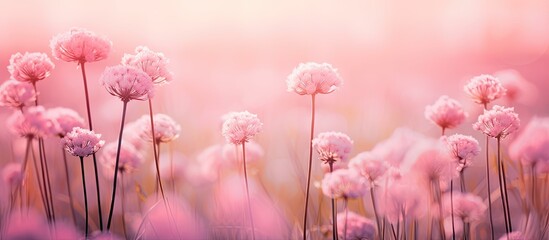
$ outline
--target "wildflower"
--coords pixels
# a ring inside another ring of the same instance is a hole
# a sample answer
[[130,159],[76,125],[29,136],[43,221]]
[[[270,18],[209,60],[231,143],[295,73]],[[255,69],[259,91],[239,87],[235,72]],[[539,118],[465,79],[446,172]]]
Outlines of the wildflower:
[[427,119],[441,127],[443,130],[453,128],[457,126],[463,122],[467,116],[467,113],[463,111],[461,104],[457,101],[446,96],[442,96],[432,105],[430,105],[425,108],[425,116]]
[[66,151],[75,156],[82,157],[86,157],[93,154],[99,150],[106,142],[100,139],[102,134],[96,134],[92,131],[78,127],[76,127],[64,137],[62,141],[65,147]]
[[101,76],[101,80],[103,85],[111,95],[118,97],[124,102],[127,102],[131,100],[146,100],[152,97],[154,89],[151,78],[143,71],[133,67],[118,65],[119,66],[107,67]]
[[483,114],[478,117],[478,121],[472,125],[474,129],[482,132],[488,136],[495,138],[504,138],[511,133],[515,132],[520,126],[520,121],[517,114],[514,112],[514,108],[507,108],[500,106],[496,105],[490,110],[485,110]]
[[505,95],[506,94],[506,90],[498,79],[493,76],[489,75],[481,75],[473,78],[464,86],[464,90],[467,94],[471,96],[473,100],[477,103],[485,105]]
[[429,140],[426,139],[409,151],[403,163],[402,168],[404,170],[416,177],[421,181],[433,182],[450,180],[455,174],[455,164],[451,156],[443,145],[439,141]]
[[523,233],[519,231],[516,231],[506,234],[499,238],[499,240],[525,240],[527,239]]
[[[461,219],[465,222],[472,222],[481,220],[487,207],[483,202],[482,198],[470,193],[453,192],[453,212],[454,216]],[[444,196],[444,200],[443,205],[446,213],[449,215],[452,211],[450,194],[449,193]]]
[[14,80],[6,80],[0,87],[0,106],[4,106],[13,108],[17,109],[21,109],[25,106],[29,106],[36,100],[37,94],[33,88],[32,84],[26,82],[22,82]]
[[397,180],[383,189],[383,196],[385,196],[385,200],[380,201],[381,207],[381,211],[390,223],[395,223],[406,218],[416,218],[425,212],[426,205],[428,193],[421,191],[423,188],[417,188],[417,185],[412,181],[401,179],[403,180]]
[[478,141],[474,137],[459,134],[455,134],[450,136],[442,138],[444,142],[445,142],[450,153],[454,159],[458,164],[458,172],[471,165],[471,161],[480,153],[480,146]]
[[76,62],[80,63],[100,61],[108,57],[112,47],[112,42],[104,37],[101,37],[90,31],[80,28],[73,28],[69,31],[58,35],[52,38],[50,42],[50,46],[52,50],[52,55],[57,59],[69,62]]
[[544,164],[549,163],[549,118],[542,118],[534,117],[526,126],[522,132],[518,136],[511,144],[509,148],[509,155],[513,160],[518,161],[527,166],[534,166],[540,163]]
[[349,157],[353,145],[353,141],[349,137],[343,133],[339,132],[325,132],[319,134],[316,138],[312,140],[312,146],[316,149],[320,156],[320,160],[331,165],[335,162],[342,161],[346,161]]
[[[341,212],[337,214],[337,227],[338,235],[343,239],[350,239],[373,240],[375,235],[375,229],[374,222],[371,220],[351,211],[347,213]],[[345,228],[345,217],[347,226],[345,230]]]
[[11,74],[11,78],[23,82],[28,82],[34,84],[38,81],[42,80],[49,76],[54,67],[53,63],[48,56],[44,53],[35,52],[31,53],[26,52],[25,54],[17,53],[12,55],[10,59],[10,65],[8,66],[8,70]]
[[[122,142],[120,150],[120,157],[119,161],[118,170],[121,173],[127,173],[133,171],[140,166],[143,161],[143,157],[130,143]],[[118,146],[116,142],[112,142],[105,145],[102,151],[101,157],[101,161],[103,164],[109,178],[114,172],[116,160]]]
[[332,198],[357,198],[362,196],[366,193],[367,185],[365,184],[366,180],[353,170],[345,169],[339,169],[325,175],[322,181],[322,190],[325,195]]
[[[154,141],[156,143],[164,143],[169,142],[179,137],[181,129],[180,125],[175,122],[172,118],[167,115],[163,114],[156,114],[153,116],[154,128],[154,137],[156,138]],[[140,118],[137,121],[139,125],[139,135],[143,140],[148,141],[153,141],[153,136],[151,129],[151,123],[149,115],[145,115]]]
[[302,63],[296,68],[293,71],[289,76],[287,80],[288,91],[292,92],[292,91],[300,95],[328,94],[334,91],[342,84],[342,80],[337,70],[327,63],[318,63],[310,62],[308,63]]
[[409,150],[426,138],[425,136],[417,132],[410,129],[404,128],[400,128],[395,130],[389,138],[375,145],[371,151],[375,155],[389,163],[391,166],[398,167],[400,166]]
[[247,142],[258,133],[262,130],[263,125],[260,121],[257,115],[249,113],[247,110],[243,112],[234,112],[228,116],[223,124],[222,131],[223,136],[226,138],[227,142],[237,145]]
[[77,127],[84,128],[84,119],[75,111],[71,109],[62,107],[57,107],[55,108],[51,108],[47,110],[47,113],[52,120],[54,121],[55,125],[55,134],[63,138],[65,135],[73,130],[73,128]]
[[390,167],[385,160],[374,154],[370,152],[362,152],[350,160],[349,164],[349,168],[354,170],[364,177],[369,181],[371,186],[377,185],[375,184],[381,177],[385,175],[389,168]]
[[167,65],[169,61],[164,55],[163,53],[159,53],[155,52],[144,46],[138,46],[135,50],[135,55],[128,54],[124,54],[124,57],[122,59],[122,65],[132,66],[136,68],[140,69],[150,76],[154,84],[163,84],[168,82],[172,80],[173,74],[167,69]]
[[517,71],[513,69],[509,69],[505,70],[501,70],[493,74],[500,80],[502,85],[506,90],[505,98],[508,103],[519,103],[528,104],[533,102],[536,98],[538,94],[537,90],[535,85],[528,81]]
[[54,133],[55,127],[54,123],[48,116],[44,107],[40,106],[31,106],[23,113],[16,111],[8,118],[7,123],[8,127],[13,133],[18,135],[22,137],[30,138],[34,138],[45,137],[50,135]]
[[5,183],[10,186],[16,186],[20,185],[23,180],[22,167],[20,163],[10,163],[5,166],[4,167],[2,171],[2,176]]

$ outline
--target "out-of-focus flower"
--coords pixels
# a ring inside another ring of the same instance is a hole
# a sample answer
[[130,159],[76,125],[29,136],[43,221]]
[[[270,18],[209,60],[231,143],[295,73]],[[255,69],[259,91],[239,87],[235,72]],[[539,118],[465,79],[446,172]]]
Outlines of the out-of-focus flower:
[[71,130],[73,131],[67,133],[62,140],[63,145],[65,146],[65,150],[74,156],[81,157],[86,157],[93,154],[99,150],[105,143],[105,141],[100,139],[102,134],[97,134],[93,131],[84,128],[76,127]]
[[320,160],[326,163],[331,164],[335,162],[348,160],[350,154],[353,146],[353,142],[346,134],[339,132],[325,132],[320,134],[312,140],[312,145],[314,149],[318,152]]
[[380,202],[380,213],[385,216],[389,222],[394,223],[403,220],[404,217],[412,219],[420,217],[425,211],[428,193],[423,191],[423,188],[418,188],[413,181],[401,179],[396,181],[384,188],[380,196],[384,196]]
[[[453,212],[454,216],[461,219],[465,222],[472,222],[476,221],[481,220],[486,209],[487,208],[483,201],[480,197],[470,193],[453,192]],[[452,212],[452,206],[449,192],[443,196],[443,205],[445,212],[449,217]]]
[[144,46],[138,46],[135,50],[135,55],[128,54],[124,54],[124,57],[122,59],[122,64],[135,67],[142,70],[150,76],[154,84],[163,84],[168,82],[172,80],[173,74],[167,69],[167,65],[169,61],[164,55],[165,54],[159,52],[155,52]]
[[49,117],[44,107],[40,106],[31,106],[23,113],[16,111],[8,118],[7,123],[8,128],[14,133],[22,137],[30,138],[34,138],[45,137],[51,135],[55,132],[55,126],[53,121]]
[[10,59],[10,65],[8,66],[8,70],[10,73],[12,78],[19,81],[24,82],[28,82],[34,84],[38,81],[42,80],[49,76],[54,67],[53,63],[48,56],[44,53],[35,52],[31,53],[26,52],[25,54],[17,53],[12,55]]
[[493,76],[489,75],[481,75],[472,78],[464,87],[464,91],[477,103],[485,105],[499,98],[500,98],[506,94],[506,90],[498,79]]
[[513,69],[508,69],[506,70],[502,70],[495,73],[494,72],[494,76],[498,78],[501,82],[502,86],[507,90],[506,93],[505,98],[509,104],[517,103],[528,104],[535,102],[533,101],[537,98],[538,92],[536,86],[535,86],[524,78],[519,72]]
[[476,139],[471,136],[468,136],[460,134],[455,134],[450,136],[441,138],[447,145],[448,149],[456,162],[458,163],[457,170],[459,172],[472,164],[472,160],[480,153],[480,147],[479,143]]
[[[343,239],[355,240],[374,240],[375,232],[376,227],[373,221],[358,214],[352,211],[348,211],[348,213],[343,212],[337,213],[337,226],[338,236]],[[345,217],[347,215],[346,224],[347,226],[345,234]]]
[[303,95],[327,94],[334,91],[342,84],[342,80],[337,70],[327,63],[318,63],[310,62],[308,63],[302,63],[296,68],[293,71],[287,78],[287,83],[288,91],[298,93],[296,94]]
[[350,160],[349,164],[349,168],[354,170],[364,177],[368,180],[371,186],[375,186],[377,181],[386,173],[390,166],[386,161],[378,156],[371,152],[362,152]]
[[463,122],[467,118],[467,113],[463,109],[460,103],[456,100],[444,95],[439,98],[433,105],[426,106],[425,111],[425,117],[429,120],[443,129],[448,129],[456,127]]
[[[154,126],[154,131],[155,143],[164,143],[172,141],[178,138],[180,133],[181,129],[180,125],[175,122],[172,118],[167,115],[163,114],[153,114]],[[153,141],[153,136],[152,132],[151,127],[150,115],[144,115],[138,119],[137,122],[139,125],[138,129],[139,135],[143,140],[151,142]]]
[[118,66],[107,67],[101,77],[102,84],[111,95],[118,97],[124,102],[127,102],[131,100],[146,100],[153,97],[154,90],[154,86],[150,77],[146,73],[139,69],[130,66],[116,65]]
[[146,146],[150,146],[150,144],[146,144],[146,142],[141,138],[140,133],[142,131],[142,127],[141,123],[137,120],[126,124],[124,127],[123,137],[123,141],[127,142],[133,145],[136,149],[142,153],[143,153],[147,150]]
[[[120,149],[120,153],[118,170],[120,174],[128,173],[132,172],[140,166],[144,160],[140,152],[135,149],[134,146],[126,142],[122,141]],[[113,142],[106,144],[103,148],[100,159],[104,166],[105,171],[108,178],[112,178],[114,175],[114,171],[116,164],[117,150],[118,146],[117,142]]]
[[[257,162],[264,156],[264,152],[263,148],[259,144],[254,141],[249,141],[246,145],[246,164]],[[225,144],[222,150],[222,154],[224,159],[232,164],[236,164],[242,161],[241,154],[240,152],[237,156],[237,148],[232,144]],[[238,164],[239,168],[242,164]]]
[[23,180],[23,178],[22,167],[20,163],[9,163],[2,169],[2,173],[3,181],[12,187],[20,185]]
[[490,110],[485,110],[483,114],[479,116],[477,122],[473,124],[473,129],[480,131],[489,136],[493,138],[504,138],[508,135],[514,132],[519,128],[520,124],[520,119],[518,118],[518,114],[514,113],[514,108],[507,108],[500,106],[496,105]]
[[538,163],[547,164],[549,163],[549,118],[543,118],[533,117],[516,139],[514,139],[509,148],[509,155],[513,160],[518,161],[525,165],[530,166],[537,165]]
[[523,233],[519,231],[515,231],[504,235],[499,238],[499,240],[527,240],[527,239],[523,234]]
[[52,239],[50,235],[50,227],[42,216],[40,215],[31,208],[26,210],[30,211],[23,214],[18,213],[20,212],[13,212],[9,218],[7,216],[6,220],[9,224],[5,225],[6,229],[4,229],[2,237],[4,239],[15,239],[38,240],[47,240]]
[[112,42],[104,37],[101,37],[90,31],[80,28],[72,28],[71,30],[53,37],[50,42],[50,46],[52,50],[52,55],[56,58],[68,62],[76,62],[80,63],[100,61],[108,57],[112,47]]
[[399,167],[406,155],[409,150],[413,148],[416,144],[421,143],[425,136],[413,130],[406,128],[397,128],[389,138],[375,145],[371,151],[373,155],[374,154],[378,156],[386,161],[391,165],[395,167]]
[[14,80],[6,80],[0,87],[0,106],[4,106],[9,107],[16,109],[21,109],[25,106],[29,106],[36,100],[37,94],[33,88],[32,84],[26,82],[22,82]]
[[55,132],[58,136],[63,137],[68,133],[73,130],[73,128],[77,127],[84,128],[84,119],[75,111],[71,109],[62,107],[58,107],[54,108],[51,108],[46,111],[52,121],[53,120],[55,124]]
[[346,169],[339,169],[331,173],[327,173],[324,177],[322,181],[322,190],[325,195],[331,198],[357,198],[362,196],[366,193],[367,189],[366,180],[356,172],[352,170]]
[[223,124],[222,131],[222,135],[226,138],[227,142],[237,145],[247,142],[258,133],[262,130],[263,125],[257,116],[257,115],[250,113],[247,110],[242,112],[235,112],[228,114]]
[[426,183],[435,181],[445,182],[456,176],[456,171],[455,171],[457,163],[453,161],[453,158],[447,150],[446,146],[440,141],[426,139],[409,151],[405,159],[401,168],[406,174],[415,178],[421,182]]

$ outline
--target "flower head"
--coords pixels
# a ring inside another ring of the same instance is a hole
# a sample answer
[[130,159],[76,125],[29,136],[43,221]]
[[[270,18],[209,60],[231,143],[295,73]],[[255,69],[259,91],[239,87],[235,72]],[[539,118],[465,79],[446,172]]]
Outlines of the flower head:
[[364,177],[369,181],[372,186],[376,184],[376,181],[380,178],[385,175],[388,170],[390,166],[385,160],[376,155],[371,152],[362,152],[350,160],[349,164],[349,168],[354,170]]
[[325,132],[320,134],[312,140],[312,145],[315,150],[319,153],[320,160],[326,163],[331,164],[335,162],[342,161],[344,162],[348,159],[352,149],[353,142],[346,134],[339,132]]
[[58,136],[63,137],[68,133],[73,130],[73,128],[77,127],[84,128],[84,119],[75,111],[71,109],[62,107],[57,107],[55,108],[51,108],[47,110],[47,113],[52,120],[54,121],[55,125],[55,132]]
[[[122,141],[120,151],[119,164],[118,169],[119,173],[123,173],[132,172],[141,165],[143,161],[143,157],[134,147],[134,146],[126,142]],[[113,177],[114,171],[116,165],[116,161],[118,144],[117,142],[112,142],[105,145],[102,151],[101,160],[108,177]]]
[[322,181],[322,190],[325,195],[332,198],[357,198],[362,196],[366,193],[367,189],[366,180],[362,177],[356,172],[352,170],[346,169],[338,169],[331,173],[327,173],[324,177]]
[[26,52],[25,54],[17,53],[12,55],[10,59],[10,65],[8,66],[8,70],[10,73],[12,78],[19,81],[23,82],[36,83],[36,82],[44,79],[49,76],[54,67],[53,63],[48,56],[44,53],[36,52],[30,53]]
[[[374,240],[375,232],[375,223],[371,220],[360,215],[350,210],[347,214],[345,212],[341,212],[337,214],[337,228],[338,234],[342,239],[359,240]],[[345,228],[345,219],[347,226],[346,231],[344,234]],[[347,216],[347,219],[344,218]]]
[[126,53],[122,59],[122,64],[135,67],[142,70],[150,76],[154,84],[161,84],[166,83],[172,80],[173,76],[172,72],[167,69],[167,65],[169,61],[164,55],[165,54],[159,52],[155,52],[144,46],[138,46],[135,50],[135,55],[127,54]]
[[518,118],[518,114],[514,113],[514,108],[507,108],[500,106],[496,105],[490,110],[485,110],[483,114],[479,116],[477,122],[473,124],[473,129],[480,131],[489,136],[495,138],[504,138],[511,133],[515,132],[519,128],[520,124],[520,119]]
[[31,104],[36,100],[37,94],[33,88],[32,84],[26,82],[22,82],[14,80],[6,80],[0,87],[0,106],[4,106],[13,108],[20,109]]
[[452,157],[444,144],[440,141],[427,139],[419,143],[412,149],[408,152],[401,168],[406,172],[421,182],[425,183],[432,182],[441,181],[443,182],[449,180],[455,176],[456,163],[454,162]]
[[247,142],[258,133],[262,130],[263,125],[257,116],[257,115],[245,111],[243,112],[234,112],[227,115],[222,127],[222,135],[226,138],[227,142],[237,145],[242,143]]
[[513,160],[522,162],[523,164],[529,166],[536,165],[540,163],[549,164],[549,118],[542,118],[534,117],[526,126],[516,139],[514,139],[509,148],[509,155]]
[[382,193],[386,200],[380,202],[380,210],[390,223],[395,223],[401,220],[405,217],[410,218],[417,218],[426,211],[424,209],[426,204],[425,197],[429,195],[421,191],[423,189],[417,187],[413,181],[397,180],[385,188],[384,188]]
[[506,90],[498,79],[493,76],[489,75],[481,75],[473,78],[464,86],[464,91],[477,103],[485,105],[505,95],[506,94]]
[[133,67],[118,65],[119,66],[107,67],[101,76],[101,80],[103,85],[111,95],[118,97],[124,102],[132,100],[147,100],[153,96],[154,87],[151,78],[146,73],[139,69]]
[[2,171],[2,175],[4,182],[8,184],[10,186],[16,186],[20,184],[23,181],[22,166],[20,163],[10,163],[5,166],[4,167]]
[[56,58],[68,62],[76,62],[80,63],[100,61],[108,57],[112,47],[112,42],[104,37],[101,37],[90,31],[80,28],[73,28],[69,31],[58,35],[52,38],[50,42],[50,46],[52,50],[52,55]]
[[86,157],[93,154],[99,150],[105,143],[105,141],[101,139],[101,134],[97,134],[93,131],[85,129],[79,127],[75,127],[71,132],[68,132],[62,140],[63,145],[65,146],[65,150],[74,156],[81,157]]
[[507,102],[511,104],[518,103],[529,104],[534,102],[538,95],[537,89],[535,85],[528,81],[517,71],[513,69],[506,69],[494,73],[494,76],[500,80],[502,85],[506,90],[505,98]]
[[[463,193],[453,192],[453,212],[454,216],[461,219],[465,222],[472,222],[477,221],[481,219],[486,209],[486,205],[483,202],[482,198],[470,193]],[[446,193],[443,204],[446,213],[449,215],[452,213],[452,207],[450,195]]]
[[342,80],[337,70],[327,63],[318,63],[310,62],[308,63],[302,63],[296,68],[293,71],[288,77],[287,82],[288,91],[292,92],[292,91],[300,95],[328,94],[334,91],[342,84]]
[[471,161],[480,153],[480,147],[479,143],[476,139],[471,136],[468,136],[459,134],[455,134],[447,137],[443,137],[443,140],[446,144],[449,151],[451,155],[458,164],[458,171],[462,171],[465,168],[471,165]]
[[446,96],[442,96],[432,105],[430,105],[425,108],[425,117],[432,122],[437,125],[444,129],[453,128],[457,126],[463,122],[467,116],[467,113],[463,111],[461,104],[457,101]]
[[18,135],[22,137],[30,138],[34,138],[45,137],[51,135],[55,132],[55,126],[54,122],[50,119],[44,107],[40,106],[31,106],[23,113],[16,111],[8,118],[7,123],[8,127],[13,133]]
[[[156,114],[153,116],[154,124],[154,131],[155,143],[166,143],[178,138],[180,133],[181,129],[180,125],[175,122],[172,118],[167,115],[163,114]],[[146,141],[153,141],[153,136],[152,132],[151,127],[150,115],[145,115],[137,120],[140,138]]]

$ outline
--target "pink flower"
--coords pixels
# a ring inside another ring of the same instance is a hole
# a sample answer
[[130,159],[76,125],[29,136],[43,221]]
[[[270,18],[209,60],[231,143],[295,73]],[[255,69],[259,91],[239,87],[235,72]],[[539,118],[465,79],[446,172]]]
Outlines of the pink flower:
[[[481,220],[487,207],[483,202],[482,198],[471,193],[467,193],[453,192],[453,212],[454,216],[461,219],[465,222],[472,222]],[[452,208],[451,199],[449,193],[448,193],[443,196],[443,204],[446,215],[450,216],[452,212]]]
[[513,140],[509,148],[509,155],[513,160],[522,162],[522,164],[529,166],[537,165],[538,163],[549,164],[549,118],[543,118],[533,117],[517,138]]
[[[263,147],[254,141],[249,141],[246,145],[246,164],[255,163],[262,159],[264,155]],[[234,144],[225,144],[222,149],[222,153],[224,160],[229,162],[234,165],[237,164],[238,167],[241,167],[242,157],[241,149],[238,149],[238,154]]]
[[386,188],[384,190],[380,196],[384,196],[380,202],[380,209],[382,214],[387,217],[387,220],[392,223],[395,223],[404,219],[404,217],[411,218],[417,218],[422,214],[424,214],[428,195],[412,181],[406,180],[396,180]]
[[441,138],[445,142],[450,153],[454,159],[458,164],[458,169],[457,167],[458,172],[462,171],[465,168],[471,165],[471,161],[480,153],[480,146],[478,141],[474,137],[459,134],[455,134],[450,136]]
[[[126,142],[122,141],[120,152],[119,165],[118,169],[119,173],[125,173],[132,172],[141,165],[144,160],[142,155],[134,147],[134,146]],[[114,171],[116,162],[117,150],[118,146],[117,142],[111,142],[103,147],[102,153],[100,159],[104,166],[106,176],[110,178],[114,177]]]
[[371,152],[362,152],[350,160],[349,164],[349,168],[354,170],[364,177],[369,181],[371,186],[377,185],[376,183],[388,170],[390,166],[385,160],[376,155]]
[[478,121],[472,125],[474,129],[480,131],[489,136],[495,138],[504,138],[511,133],[515,132],[520,127],[520,121],[517,114],[514,112],[514,108],[507,108],[500,106],[496,105],[490,110],[485,110],[483,114],[478,117]]
[[94,33],[85,29],[79,28],[73,28],[69,31],[58,35],[52,38],[50,42],[50,46],[52,50],[52,55],[56,58],[68,62],[76,62],[80,63],[100,61],[108,57],[112,47],[112,42],[105,38],[98,36]]
[[473,78],[464,86],[464,90],[467,94],[471,96],[473,100],[477,103],[485,105],[505,95],[506,94],[506,90],[498,79],[493,76],[489,75],[481,75]]
[[4,167],[2,171],[2,175],[4,182],[8,184],[9,186],[14,187],[20,185],[23,180],[22,165],[19,163],[10,163],[5,166]]
[[331,164],[340,161],[344,162],[348,159],[352,149],[353,142],[346,134],[339,132],[325,132],[320,134],[312,140],[312,144],[314,149],[318,152],[320,160],[326,163]]
[[56,123],[55,126],[55,132],[58,136],[63,137],[68,133],[73,130],[73,128],[77,127],[84,128],[84,119],[75,111],[71,109],[62,107],[52,108],[47,110],[47,113],[52,120]]
[[31,53],[26,52],[25,54],[17,53],[11,56],[10,61],[10,65],[8,66],[8,70],[10,73],[12,78],[19,81],[24,82],[28,82],[34,84],[38,81],[42,80],[49,76],[54,67],[53,63],[48,56],[44,53],[35,52]]
[[308,63],[302,63],[296,68],[293,71],[288,77],[287,81],[288,91],[292,92],[292,91],[300,95],[328,94],[334,91],[342,84],[342,80],[337,70],[327,63],[318,63],[310,62]]
[[426,139],[409,151],[405,159],[401,168],[406,172],[416,178],[420,181],[426,183],[426,182],[439,181],[444,182],[453,178],[456,174],[455,170],[457,163],[454,162],[452,157],[447,150],[446,146],[443,145],[441,141],[430,140]]
[[345,212],[341,212],[337,214],[337,229],[339,237],[343,239],[355,240],[374,240],[376,230],[375,223],[371,220],[360,215],[352,211],[348,211],[347,216],[347,226],[345,235],[344,237],[345,225],[345,218],[346,214]]
[[119,66],[107,67],[101,76],[101,80],[103,85],[111,95],[118,97],[124,102],[127,102],[131,100],[147,100],[153,96],[154,87],[151,78],[146,73],[139,69],[133,67],[118,65]]
[[143,153],[144,152],[145,152],[147,146],[151,146],[149,144],[145,144],[146,142],[141,138],[140,133],[142,130],[142,124],[137,120],[126,124],[124,127],[123,137],[123,141],[127,142],[132,145],[139,151]]
[[499,238],[499,240],[527,240],[527,239],[522,232],[519,231],[516,231],[506,234]]
[[428,105],[425,109],[425,117],[429,120],[443,129],[453,128],[464,122],[465,118],[467,117],[467,113],[463,111],[461,104],[457,101],[446,96],[442,96],[432,105]]
[[356,172],[352,170],[346,169],[339,169],[331,173],[327,173],[324,177],[322,181],[322,190],[325,195],[331,198],[357,198],[362,196],[366,193],[367,189],[366,180],[362,177]]
[[122,61],[122,65],[132,66],[142,70],[150,76],[154,84],[161,84],[166,83],[172,80],[173,74],[167,69],[167,65],[169,61],[164,55],[163,53],[159,53],[155,52],[144,46],[138,46],[135,50],[135,55],[128,54],[124,54]]
[[258,133],[262,130],[263,125],[260,121],[257,115],[245,111],[243,112],[234,112],[228,115],[223,124],[222,129],[222,135],[226,138],[227,142],[237,145],[242,143],[247,142]]
[[23,113],[16,111],[8,118],[7,123],[8,128],[14,133],[22,137],[30,138],[34,138],[45,137],[51,135],[55,132],[55,126],[53,121],[48,116],[44,107],[40,106],[31,106]]
[[538,94],[536,86],[531,83],[524,78],[519,72],[513,69],[508,69],[506,70],[502,70],[495,73],[494,72],[494,76],[498,78],[501,82],[502,86],[507,90],[505,97],[508,103],[519,103],[528,104],[533,102],[536,98]]
[[105,143],[105,141],[101,140],[101,134],[96,134],[92,131],[78,127],[74,127],[72,131],[66,134],[62,141],[63,145],[65,146],[65,150],[74,156],[81,157],[86,157],[93,154],[99,150]]
[[388,162],[391,166],[399,167],[409,150],[426,138],[425,136],[413,130],[405,128],[400,128],[395,130],[389,138],[375,145],[371,151],[374,154],[378,156]]
[[[180,133],[181,129],[180,125],[175,122],[172,118],[167,115],[163,114],[153,114],[154,126],[154,131],[155,143],[164,143],[172,141],[178,138]],[[139,127],[139,135],[143,140],[153,142],[152,136],[151,123],[149,115],[144,115],[137,120]]]
[[0,87],[0,106],[4,106],[13,108],[17,109],[21,109],[25,106],[29,106],[36,100],[37,94],[33,88],[32,84],[26,82],[22,82],[14,80],[6,80]]

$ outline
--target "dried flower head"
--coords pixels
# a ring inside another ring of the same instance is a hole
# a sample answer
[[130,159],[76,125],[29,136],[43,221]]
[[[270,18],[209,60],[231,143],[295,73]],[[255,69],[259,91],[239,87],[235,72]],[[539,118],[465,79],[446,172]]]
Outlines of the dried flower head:
[[514,139],[509,148],[509,155],[512,160],[518,161],[527,166],[537,165],[539,163],[549,163],[549,118],[543,118],[533,117],[516,139]]
[[480,131],[489,136],[495,138],[504,138],[508,135],[514,132],[519,129],[520,123],[520,119],[518,118],[518,114],[514,113],[514,108],[507,108],[500,106],[496,105],[490,110],[485,110],[483,114],[479,116],[477,122],[473,124],[473,129]]
[[[337,226],[338,236],[343,239],[356,240],[374,240],[375,232],[376,227],[373,221],[358,214],[352,211],[348,211],[349,213],[341,212],[337,214]],[[345,219],[347,226],[346,231],[344,235],[345,227]],[[347,216],[347,219],[344,218]]]
[[163,55],[165,54],[159,52],[155,52],[144,46],[138,46],[135,50],[135,55],[128,54],[124,54],[124,57],[122,59],[122,64],[135,67],[142,70],[150,76],[154,84],[163,84],[168,82],[172,80],[173,76],[172,72],[167,69],[167,65],[170,61]]
[[101,76],[101,80],[103,85],[111,95],[118,97],[124,102],[127,102],[131,100],[147,100],[153,96],[154,86],[150,77],[146,73],[139,69],[128,66],[117,65],[112,67],[107,67]]
[[326,173],[322,181],[322,190],[325,195],[331,198],[357,198],[363,196],[367,190],[366,179],[361,176],[356,172],[352,170],[346,169],[339,169],[327,174]]
[[350,160],[349,164],[349,168],[357,172],[368,180],[371,186],[377,185],[376,183],[388,170],[390,166],[386,161],[379,156],[371,152],[362,152]]
[[[132,172],[141,165],[144,160],[142,155],[134,147],[134,146],[126,142],[122,141],[120,151],[119,164],[118,169],[119,173],[125,173]],[[114,177],[114,170],[116,165],[116,161],[118,144],[117,142],[112,142],[105,145],[103,148],[101,155],[101,161],[105,168],[106,176],[109,177]]]
[[22,137],[30,138],[34,138],[45,137],[51,135],[55,132],[55,126],[54,122],[50,119],[44,107],[40,106],[31,106],[23,113],[16,111],[9,117],[7,121],[7,125],[11,132],[18,135]]
[[[178,138],[180,133],[181,129],[180,125],[175,122],[172,118],[167,115],[163,114],[153,114],[154,126],[154,131],[155,143],[164,143],[172,141]],[[146,141],[153,142],[153,136],[151,126],[150,115],[144,115],[137,120],[139,127],[139,133],[140,138]]]
[[0,106],[4,106],[9,107],[16,109],[21,109],[25,106],[29,106],[36,100],[37,94],[33,88],[32,84],[26,82],[22,82],[14,80],[6,80],[0,87]]
[[49,76],[54,67],[53,63],[50,59],[45,53],[35,52],[30,53],[26,52],[25,54],[17,53],[12,55],[10,59],[10,65],[8,66],[8,70],[10,73],[12,78],[16,80],[24,82],[28,82],[34,84],[38,81],[42,80]]
[[2,170],[2,175],[4,182],[13,187],[16,186],[20,185],[23,180],[22,165],[19,163],[8,163]]
[[69,153],[74,156],[81,157],[86,157],[93,154],[99,150],[105,143],[105,141],[101,139],[101,134],[97,134],[93,131],[84,128],[76,127],[66,134],[62,140],[62,144],[65,146],[65,150]]
[[308,63],[302,63],[296,68],[293,71],[288,77],[287,82],[288,91],[298,93],[296,94],[303,95],[327,94],[334,91],[342,84],[342,80],[337,70],[327,63],[318,63],[310,62]]
[[472,161],[480,152],[480,147],[479,143],[476,139],[471,136],[468,136],[459,134],[455,134],[450,136],[441,138],[446,144],[449,151],[451,155],[454,159],[454,161],[458,163],[457,170],[458,172],[471,165]]
[[345,161],[348,159],[352,149],[353,142],[346,134],[339,132],[325,132],[320,134],[312,140],[312,145],[314,149],[318,152],[320,160],[326,163],[331,164],[335,162],[341,161]]
[[62,107],[58,107],[54,108],[51,108],[46,111],[52,121],[53,120],[55,124],[55,132],[58,136],[63,137],[68,133],[73,130],[73,128],[77,127],[84,128],[84,119],[75,111],[71,109]]
[[69,62],[76,62],[80,63],[100,61],[108,57],[112,47],[112,42],[104,37],[101,37],[90,31],[80,28],[73,28],[69,31],[58,35],[52,38],[50,42],[50,47],[52,50],[52,55],[57,59]]
[[237,145],[242,143],[247,142],[258,133],[262,130],[263,125],[257,116],[257,115],[250,113],[247,110],[242,112],[234,112],[227,115],[222,127],[222,135],[226,138],[227,142]]
[[[465,193],[453,192],[453,212],[454,216],[461,219],[465,222],[473,222],[482,219],[484,213],[487,207],[483,202],[482,198],[473,194],[469,193]],[[443,204],[445,211],[448,217],[452,212],[452,207],[450,194],[448,193],[444,195],[444,200]]]
[[493,76],[489,75],[481,75],[472,78],[464,87],[464,91],[477,103],[485,105],[505,95],[506,94],[506,90],[498,79]]
[[444,95],[439,98],[433,105],[426,106],[425,111],[425,117],[429,120],[443,129],[448,129],[456,127],[460,124],[463,123],[467,116],[467,114],[463,109],[460,103],[456,100],[450,98]]

